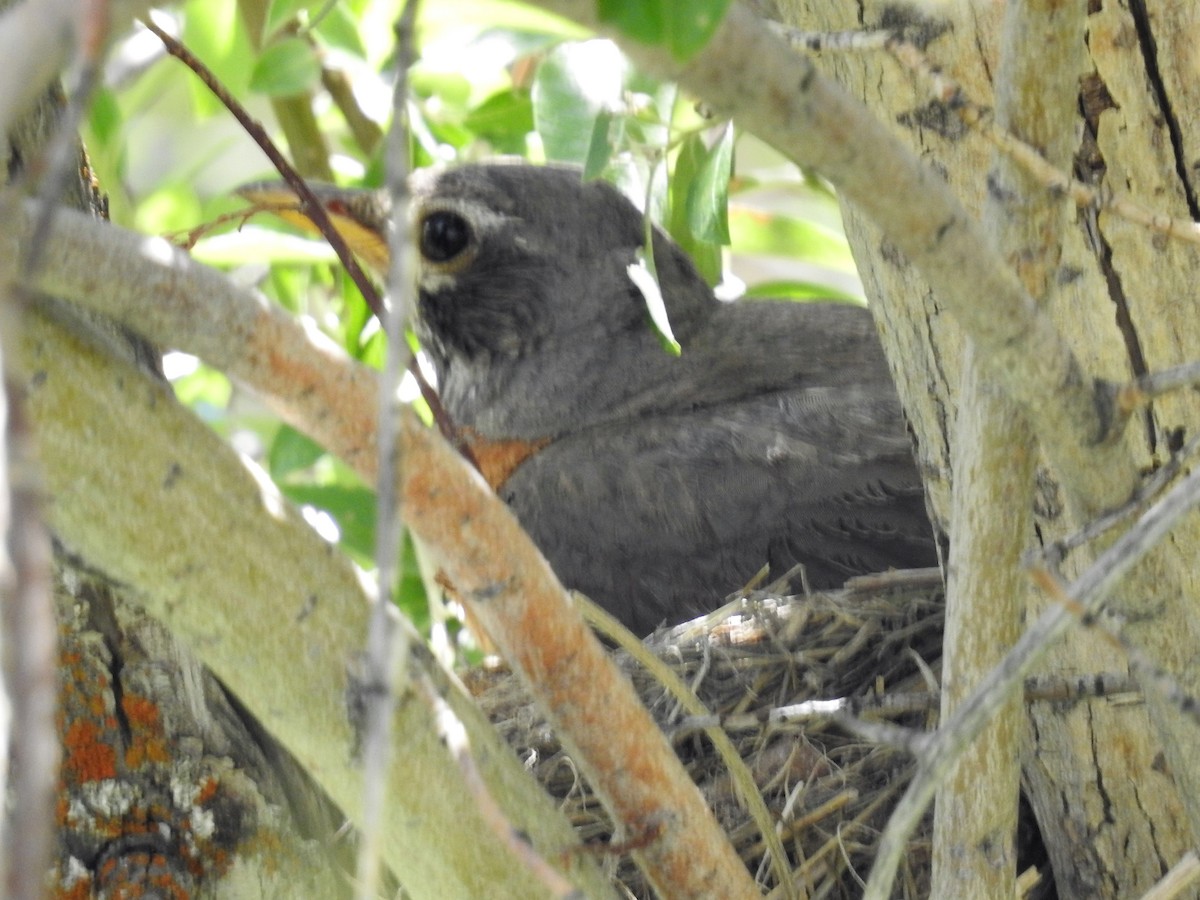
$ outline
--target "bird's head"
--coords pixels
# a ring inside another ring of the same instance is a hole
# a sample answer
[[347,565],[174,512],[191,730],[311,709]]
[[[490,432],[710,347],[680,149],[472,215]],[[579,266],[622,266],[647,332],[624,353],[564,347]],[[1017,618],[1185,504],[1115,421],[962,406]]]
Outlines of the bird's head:
[[[420,259],[417,335],[436,365],[444,402],[469,421],[475,406],[496,410],[499,391],[525,392],[537,386],[585,392],[599,408],[638,381],[638,372],[629,370],[619,389],[595,382],[610,367],[655,362],[657,339],[649,325],[645,300],[627,273],[645,244],[642,215],[615,187],[601,181],[583,182],[577,168],[497,162],[415,172],[411,179],[414,236]],[[321,187],[316,194],[353,250],[378,272],[386,269],[390,205],[385,194]],[[654,256],[674,332],[685,345],[689,332],[703,323],[718,302],[682,251],[656,232]],[[268,196],[257,184],[239,193],[302,226],[307,220],[290,190]]]

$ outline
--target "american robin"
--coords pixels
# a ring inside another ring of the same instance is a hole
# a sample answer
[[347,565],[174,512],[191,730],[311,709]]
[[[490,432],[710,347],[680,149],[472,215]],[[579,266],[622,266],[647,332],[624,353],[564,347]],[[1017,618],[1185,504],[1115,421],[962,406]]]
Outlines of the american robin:
[[[933,537],[905,423],[868,311],[847,304],[717,300],[682,250],[656,231],[653,250],[661,290],[681,355],[668,354],[649,323],[646,301],[627,273],[644,242],[643,217],[619,191],[602,181],[583,182],[575,168],[489,163],[415,174],[412,181],[417,242],[422,259],[417,333],[435,368],[442,403],[466,437],[486,477],[541,549],[566,586],[583,591],[639,634],[714,608],[767,564],[776,576],[801,563],[813,588],[839,587],[849,575],[936,564]],[[327,189],[320,194],[332,213],[375,238],[365,254],[366,262],[385,263],[387,204],[382,195]],[[259,201],[273,198],[254,187],[242,193]]]

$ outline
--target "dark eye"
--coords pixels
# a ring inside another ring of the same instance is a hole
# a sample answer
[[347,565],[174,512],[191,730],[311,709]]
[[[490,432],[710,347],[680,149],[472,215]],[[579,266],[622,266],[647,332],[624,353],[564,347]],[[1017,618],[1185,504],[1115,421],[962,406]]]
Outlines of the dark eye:
[[432,262],[442,263],[450,261],[463,252],[471,242],[472,234],[470,225],[460,214],[444,210],[433,212],[426,216],[421,224],[420,247],[421,253]]

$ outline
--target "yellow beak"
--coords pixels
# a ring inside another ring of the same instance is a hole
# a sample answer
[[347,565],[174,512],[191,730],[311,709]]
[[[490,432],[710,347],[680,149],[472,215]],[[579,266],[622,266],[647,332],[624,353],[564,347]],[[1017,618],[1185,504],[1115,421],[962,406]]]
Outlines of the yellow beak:
[[[388,242],[390,215],[390,199],[385,191],[348,189],[326,184],[312,184],[311,188],[340,235],[354,254],[380,279],[386,277],[390,256]],[[306,213],[299,197],[284,182],[258,182],[238,188],[235,193],[261,210],[270,212],[306,232],[316,234],[317,230]]]

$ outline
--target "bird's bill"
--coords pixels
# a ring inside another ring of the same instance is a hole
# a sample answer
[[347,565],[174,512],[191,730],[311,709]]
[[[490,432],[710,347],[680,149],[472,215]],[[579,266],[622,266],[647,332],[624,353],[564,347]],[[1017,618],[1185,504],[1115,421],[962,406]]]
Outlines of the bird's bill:
[[[389,249],[386,231],[382,222],[367,222],[358,211],[370,192],[317,184],[310,186],[340,235],[354,254],[378,277],[386,277],[389,263]],[[317,234],[318,230],[304,210],[304,204],[291,188],[283,182],[261,182],[242,186],[234,192],[259,209],[273,214],[306,233]]]

